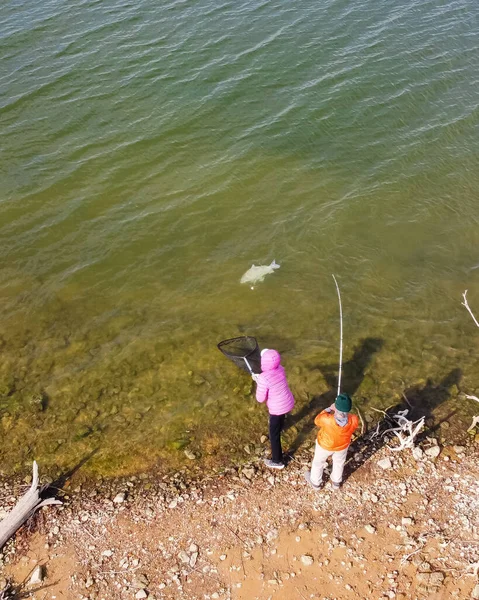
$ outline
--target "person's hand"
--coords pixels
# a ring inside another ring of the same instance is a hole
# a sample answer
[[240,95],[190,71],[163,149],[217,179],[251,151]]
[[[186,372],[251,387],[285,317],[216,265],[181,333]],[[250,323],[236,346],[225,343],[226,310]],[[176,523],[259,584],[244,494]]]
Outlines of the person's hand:
[[251,375],[253,380],[257,383],[258,379],[259,376],[256,374],[252,373]]

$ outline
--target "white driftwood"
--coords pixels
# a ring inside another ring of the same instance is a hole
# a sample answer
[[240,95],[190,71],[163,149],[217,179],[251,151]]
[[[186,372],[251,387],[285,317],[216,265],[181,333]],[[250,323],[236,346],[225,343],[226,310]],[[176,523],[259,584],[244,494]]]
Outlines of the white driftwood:
[[470,426],[467,430],[467,432],[469,432],[473,430],[479,423],[479,414],[478,416],[474,416],[472,422]]
[[[473,419],[471,425],[467,430],[467,432],[469,432],[473,430],[478,423],[479,425],[479,415],[477,416],[473,416]],[[471,399],[476,401],[479,402],[479,398],[477,396],[471,395],[467,395],[466,393],[465,397],[468,399]]]
[[467,291],[469,290],[465,290],[465,291],[463,294],[464,303],[463,301],[462,304],[467,309],[471,316],[473,320],[477,327],[479,327],[479,322],[478,322],[469,306],[467,300]]
[[30,489],[20,499],[11,511],[0,523],[0,550],[4,545],[25,522],[37,509],[47,505],[58,504],[62,504],[61,501],[54,498],[50,498],[42,500],[41,493],[44,488],[38,488],[39,479],[37,461],[33,461],[33,479]]
[[394,433],[400,442],[400,446],[390,449],[394,451],[399,451],[408,448],[413,448],[414,446],[415,438],[424,426],[424,416],[413,422],[406,418],[409,411],[406,409],[402,411],[398,411],[398,413],[390,416],[397,424],[397,427],[391,428],[382,433],[383,436],[390,432]]

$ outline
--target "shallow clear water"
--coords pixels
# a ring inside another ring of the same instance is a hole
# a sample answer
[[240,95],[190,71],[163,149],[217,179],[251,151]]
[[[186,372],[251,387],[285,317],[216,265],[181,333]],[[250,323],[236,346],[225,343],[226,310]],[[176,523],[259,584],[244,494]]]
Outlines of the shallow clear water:
[[[226,361],[214,347],[219,340],[246,332],[282,352],[304,428],[321,402],[306,410],[312,398],[333,389],[338,357],[338,306],[331,273],[336,273],[343,294],[346,368],[343,381],[361,407],[389,405],[406,390],[435,406],[436,419],[452,397],[456,420],[467,420],[476,407],[455,398],[458,388],[470,393],[478,386],[476,363],[479,333],[460,302],[464,288],[479,315],[479,99],[478,4],[473,0],[403,2],[399,7],[383,0],[276,3],[271,1],[215,2],[210,0],[169,2],[105,0],[27,2],[7,0],[0,8],[0,139],[0,404],[4,434],[0,454],[4,471],[23,470],[34,456],[47,468],[63,469],[96,448],[87,468],[109,474],[182,464],[186,445],[208,465],[221,464],[265,431],[266,415],[250,396],[250,380]],[[282,267],[252,290],[238,282],[251,263],[268,264],[274,257]]]

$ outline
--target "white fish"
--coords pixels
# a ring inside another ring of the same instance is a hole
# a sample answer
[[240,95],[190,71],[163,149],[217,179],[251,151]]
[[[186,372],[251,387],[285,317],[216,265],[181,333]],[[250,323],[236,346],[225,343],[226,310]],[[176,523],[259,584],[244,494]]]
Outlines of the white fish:
[[253,264],[250,269],[245,272],[241,278],[240,283],[249,283],[254,284],[263,281],[266,275],[274,272],[274,270],[279,269],[281,266],[274,261],[270,265],[266,265],[256,266]]

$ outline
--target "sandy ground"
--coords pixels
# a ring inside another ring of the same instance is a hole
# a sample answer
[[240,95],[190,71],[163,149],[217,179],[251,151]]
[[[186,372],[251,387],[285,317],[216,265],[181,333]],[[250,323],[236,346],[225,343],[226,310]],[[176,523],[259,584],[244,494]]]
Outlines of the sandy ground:
[[[384,446],[364,461],[359,453],[350,461],[349,476],[340,491],[333,491],[328,483],[320,492],[310,489],[303,478],[311,457],[311,449],[296,457],[284,471],[272,472],[256,462],[189,486],[178,475],[158,483],[148,478],[112,482],[110,489],[77,488],[62,507],[46,507],[34,522],[20,531],[15,541],[3,549],[4,575],[19,583],[27,581],[36,565],[43,565],[43,583],[22,588],[23,597],[40,600],[59,599],[215,599],[253,600],[314,599],[330,600],[431,598],[464,599],[479,595],[479,491],[478,444],[471,441],[467,447],[445,446],[435,458],[424,455],[417,461],[408,449],[397,454]],[[392,465],[385,469],[377,463],[388,456]],[[437,443],[426,439],[422,446],[426,451]],[[361,466],[355,470],[355,459]]]

